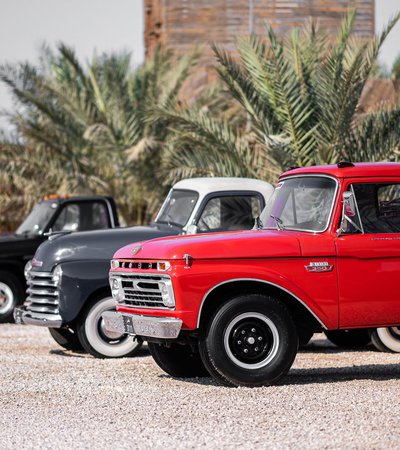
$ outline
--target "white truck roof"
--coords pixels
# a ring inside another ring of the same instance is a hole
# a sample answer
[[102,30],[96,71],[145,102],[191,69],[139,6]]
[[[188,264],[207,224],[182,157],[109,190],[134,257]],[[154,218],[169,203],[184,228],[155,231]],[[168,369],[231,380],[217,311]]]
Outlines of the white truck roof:
[[248,178],[232,177],[204,177],[202,178],[197,178],[185,179],[178,182],[173,186],[173,189],[184,189],[193,190],[199,193],[200,197],[203,197],[211,193],[222,191],[227,191],[240,190],[260,192],[264,197],[266,202],[274,191],[274,187],[270,183],[260,180]]

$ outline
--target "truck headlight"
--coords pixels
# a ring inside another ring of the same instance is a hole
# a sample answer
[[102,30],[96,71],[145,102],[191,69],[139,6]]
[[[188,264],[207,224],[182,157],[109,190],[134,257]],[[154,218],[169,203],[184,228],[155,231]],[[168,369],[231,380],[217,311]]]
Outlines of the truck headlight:
[[57,265],[55,269],[53,271],[52,279],[56,286],[60,286],[61,285],[62,275],[62,269],[60,265]]
[[119,277],[111,276],[109,281],[113,298],[118,302],[120,302],[124,299],[124,295],[122,287],[121,279]]
[[159,288],[160,290],[163,303],[166,307],[174,307],[175,305],[175,301],[173,289],[172,284],[170,280],[164,280],[166,281],[159,282]]
[[32,268],[32,263],[30,259],[26,264],[24,268],[24,275],[27,281],[30,277],[30,272]]
[[111,260],[110,265],[111,265],[111,269],[115,269],[119,268],[119,261],[117,260],[113,260],[115,259]]

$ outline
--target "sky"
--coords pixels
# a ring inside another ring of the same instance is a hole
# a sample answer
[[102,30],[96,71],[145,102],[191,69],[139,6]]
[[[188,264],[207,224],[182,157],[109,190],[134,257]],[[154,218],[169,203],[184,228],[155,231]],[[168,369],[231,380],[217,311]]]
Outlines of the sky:
[[[132,63],[140,63],[144,57],[143,28],[143,0],[0,0],[0,64],[7,62],[25,61],[36,62],[42,42],[55,46],[59,40],[73,47],[81,60],[90,60],[94,53],[126,50],[132,53]],[[381,54],[380,61],[390,67],[400,51],[400,22],[387,40]],[[393,13],[400,9],[400,0],[375,0],[376,10],[376,31],[378,32]],[[0,110],[10,109],[12,105],[11,98],[5,87],[0,84]],[[5,120],[0,117],[0,128],[7,128]]]

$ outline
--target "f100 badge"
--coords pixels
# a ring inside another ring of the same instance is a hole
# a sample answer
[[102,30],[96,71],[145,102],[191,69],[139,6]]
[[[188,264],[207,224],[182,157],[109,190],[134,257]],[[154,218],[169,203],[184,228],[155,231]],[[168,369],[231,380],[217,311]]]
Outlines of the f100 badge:
[[333,265],[325,261],[322,262],[310,262],[308,266],[307,264],[305,267],[308,272],[329,272],[333,270]]

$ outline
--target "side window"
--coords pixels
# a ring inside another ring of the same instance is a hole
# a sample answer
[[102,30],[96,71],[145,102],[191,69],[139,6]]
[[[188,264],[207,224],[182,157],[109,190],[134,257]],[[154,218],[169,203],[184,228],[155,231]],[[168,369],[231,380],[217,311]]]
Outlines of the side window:
[[52,231],[74,231],[78,230],[79,224],[79,208],[78,204],[69,203],[64,207],[52,227]]
[[109,221],[109,217],[106,205],[102,202],[83,202],[79,203],[70,203],[65,205],[52,227],[53,231],[80,231],[109,228],[110,225]]
[[111,224],[110,225],[110,220],[108,210],[106,206],[103,202],[91,203],[92,207],[92,220],[91,227],[95,229],[105,229],[110,228]]
[[375,183],[371,184],[366,183],[364,184],[354,184],[352,187],[354,191],[362,226],[364,233],[400,233],[400,184]]
[[260,213],[261,209],[261,205],[259,197],[254,195],[230,196],[215,197],[210,199],[202,212],[197,224],[199,232],[216,231],[222,231],[250,229],[254,226],[254,220]]

